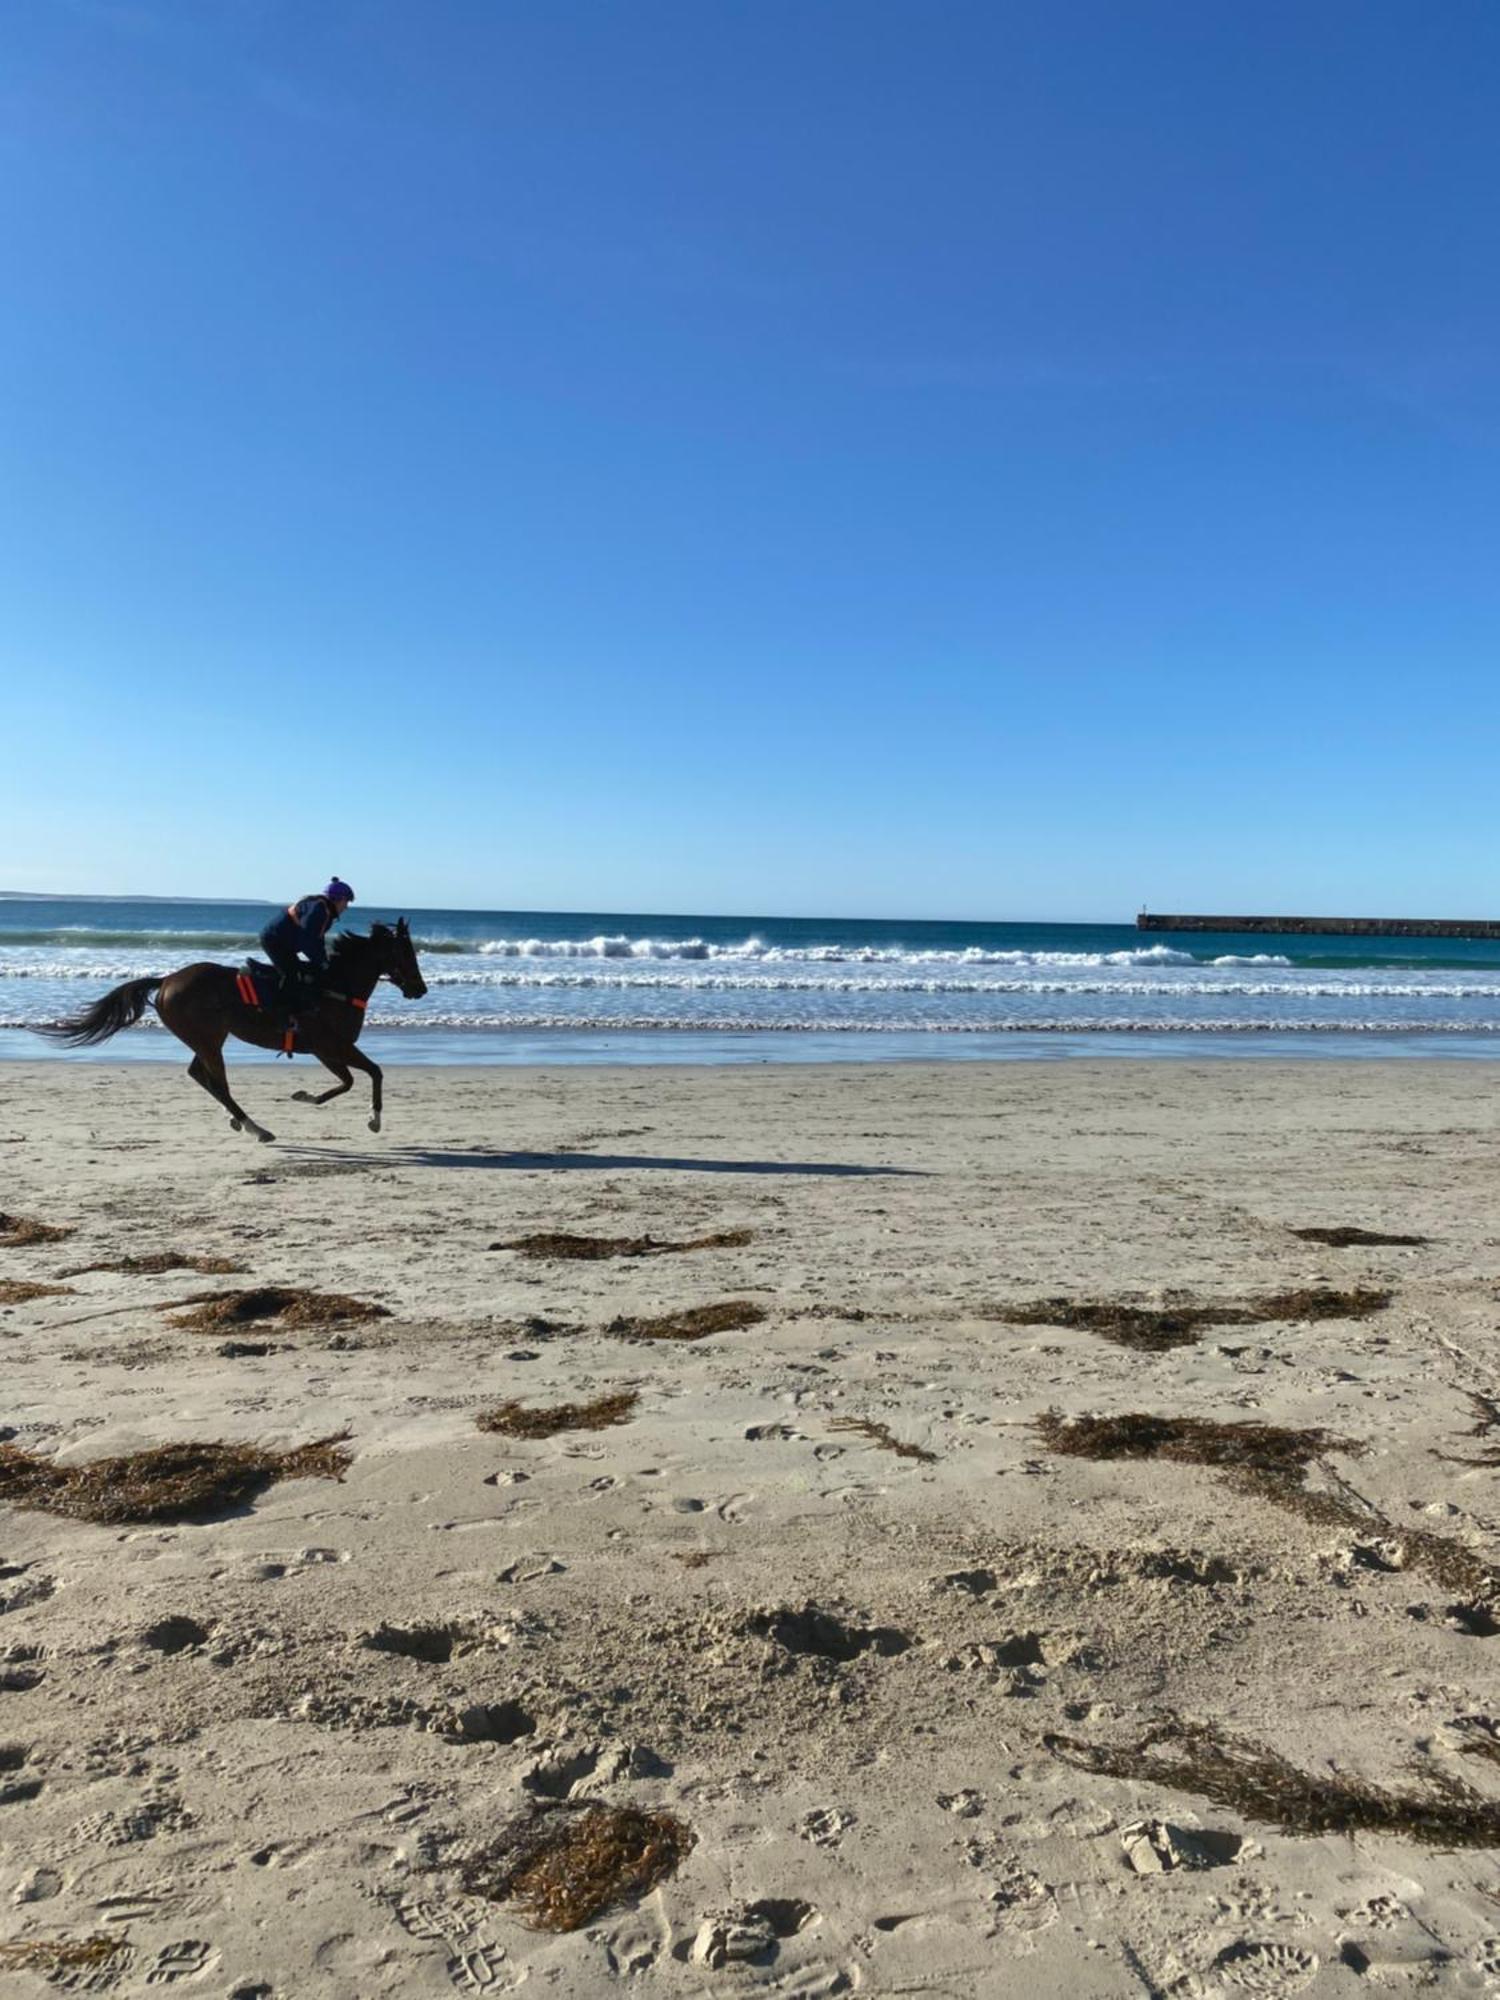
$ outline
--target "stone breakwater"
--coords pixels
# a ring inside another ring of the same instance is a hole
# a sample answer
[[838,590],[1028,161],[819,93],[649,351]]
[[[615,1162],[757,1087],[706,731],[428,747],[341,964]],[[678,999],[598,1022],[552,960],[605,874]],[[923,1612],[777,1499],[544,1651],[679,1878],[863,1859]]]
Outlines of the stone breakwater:
[[1141,912],[1135,921],[1139,930],[1178,932],[1320,934],[1393,937],[1500,939],[1500,920],[1456,920],[1350,917],[1311,917],[1173,914]]

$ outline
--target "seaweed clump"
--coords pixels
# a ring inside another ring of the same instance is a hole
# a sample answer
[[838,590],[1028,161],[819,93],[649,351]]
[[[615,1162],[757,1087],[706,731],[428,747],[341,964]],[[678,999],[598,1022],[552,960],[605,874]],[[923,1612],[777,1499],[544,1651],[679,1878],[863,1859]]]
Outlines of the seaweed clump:
[[637,1391],[622,1391],[582,1404],[569,1403],[543,1408],[527,1408],[515,1401],[508,1401],[479,1415],[475,1422],[481,1431],[529,1439],[542,1439],[567,1430],[598,1430],[628,1422],[639,1399]]
[[1322,1287],[1273,1294],[1242,1303],[1187,1303],[1161,1308],[1133,1306],[1115,1302],[1077,1302],[1055,1297],[997,1308],[985,1316],[1016,1324],[1037,1324],[1077,1328],[1138,1351],[1159,1352],[1195,1343],[1208,1327],[1368,1317],[1390,1305],[1390,1291],[1360,1289],[1344,1290]]
[[862,1435],[880,1447],[902,1458],[929,1463],[938,1463],[938,1454],[917,1445],[895,1438],[885,1424],[874,1420],[840,1417],[832,1419],[829,1426],[831,1430]]
[[74,1288],[63,1284],[13,1280],[0,1280],[0,1305],[11,1305],[30,1302],[41,1297],[70,1294]]
[[1445,1773],[1431,1773],[1421,1789],[1389,1790],[1362,1779],[1339,1774],[1308,1773],[1267,1747],[1232,1737],[1212,1726],[1171,1719],[1148,1731],[1138,1742],[1123,1746],[1098,1745],[1054,1733],[1044,1737],[1045,1746],[1065,1762],[1092,1774],[1158,1783],[1211,1800],[1247,1819],[1279,1827],[1286,1834],[1309,1836],[1367,1831],[1402,1835],[1431,1846],[1489,1848],[1500,1842],[1500,1803]]
[[753,1241],[753,1230],[739,1229],[712,1233],[691,1239],[676,1241],[652,1238],[649,1234],[635,1237],[599,1237],[556,1232],[537,1233],[489,1245],[490,1249],[512,1250],[532,1259],[594,1261],[616,1258],[642,1258],[710,1249],[743,1247]]
[[[1483,1438],[1500,1429],[1500,1402],[1482,1393],[1471,1391],[1466,1393],[1471,1409],[1477,1420],[1465,1435],[1475,1438]],[[1467,1457],[1455,1454],[1443,1454],[1450,1462],[1484,1468],[1500,1466],[1500,1445],[1488,1444],[1477,1456]]]
[[156,1275],[180,1269],[191,1270],[202,1275],[228,1275],[242,1272],[245,1266],[227,1258],[195,1255],[173,1250],[134,1255],[128,1254],[116,1259],[101,1261],[70,1269],[63,1275],[74,1276],[102,1272],[136,1275]]
[[278,1286],[265,1286],[235,1291],[201,1294],[174,1303],[194,1308],[172,1319],[172,1326],[203,1332],[215,1332],[274,1319],[284,1328],[315,1327],[388,1316],[386,1307],[345,1295]]
[[1328,1451],[1358,1457],[1366,1447],[1316,1428],[1296,1429],[1250,1422],[1225,1423],[1136,1412],[1111,1417],[1087,1416],[1066,1420],[1051,1410],[1036,1420],[1036,1430],[1049,1451],[1097,1459],[1152,1458],[1209,1466],[1224,1473],[1238,1490],[1265,1500],[1317,1525],[1365,1535],[1377,1526],[1396,1543],[1399,1567],[1419,1569],[1471,1600],[1450,1607],[1450,1616],[1475,1637],[1500,1634],[1500,1571],[1460,1542],[1427,1530],[1396,1525],[1368,1503],[1307,1487],[1306,1472]]
[[281,1453],[252,1445],[221,1442],[184,1442],[75,1465],[37,1456],[11,1444],[0,1444],[0,1502],[102,1524],[189,1521],[211,1518],[254,1497],[278,1480],[301,1477],[341,1478],[351,1459],[343,1448],[347,1431]]
[[765,1308],[747,1301],[725,1301],[680,1312],[655,1316],[617,1316],[604,1330],[611,1335],[632,1339],[696,1340],[717,1333],[740,1330],[760,1323],[768,1317]]
[[1463,1741],[1459,1744],[1460,1753],[1500,1765],[1500,1731],[1495,1722],[1485,1717],[1476,1716],[1465,1719],[1462,1727]]
[[128,1957],[130,1948],[125,1938],[100,1934],[77,1940],[55,1939],[14,1940],[0,1944],[0,1968],[33,1971],[47,1978],[79,1972],[99,1974]]
[[1036,1420],[1036,1429],[1046,1447],[1055,1453],[1099,1459],[1156,1458],[1210,1466],[1273,1479],[1300,1479],[1308,1466],[1330,1449],[1358,1456],[1365,1447],[1317,1428],[1296,1429],[1247,1421],[1224,1423],[1185,1417],[1166,1417],[1137,1412],[1108,1417],[1091,1415],[1067,1420],[1050,1410]]
[[0,1248],[25,1247],[59,1241],[74,1233],[72,1226],[48,1224],[35,1219],[0,1212]]
[[576,1931],[606,1909],[627,1898],[642,1897],[674,1873],[694,1843],[689,1827],[670,1813],[589,1801],[578,1804],[561,1801],[538,1805],[504,1829],[494,1843],[468,1861],[463,1872],[464,1889],[492,1901],[515,1901],[532,1927],[558,1932]]
[[1290,1233],[1301,1240],[1335,1248],[1366,1246],[1418,1247],[1429,1244],[1430,1238],[1421,1235],[1384,1233],[1351,1226],[1293,1228]]

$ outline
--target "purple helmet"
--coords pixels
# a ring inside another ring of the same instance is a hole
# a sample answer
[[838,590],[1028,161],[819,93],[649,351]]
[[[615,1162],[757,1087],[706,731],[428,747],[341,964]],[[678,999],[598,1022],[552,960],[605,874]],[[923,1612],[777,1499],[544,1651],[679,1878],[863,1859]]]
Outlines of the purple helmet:
[[329,901],[341,901],[351,904],[355,899],[355,894],[351,887],[335,875],[330,881],[323,893]]

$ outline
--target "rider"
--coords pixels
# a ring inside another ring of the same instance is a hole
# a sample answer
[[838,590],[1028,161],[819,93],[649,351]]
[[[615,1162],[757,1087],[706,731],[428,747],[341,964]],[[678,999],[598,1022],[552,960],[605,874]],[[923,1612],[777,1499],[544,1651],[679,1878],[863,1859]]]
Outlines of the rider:
[[[290,1006],[316,998],[317,975],[326,967],[326,932],[355,899],[353,889],[335,875],[321,893],[302,897],[265,926],[261,934],[262,947],[283,981],[279,1000]],[[300,992],[303,977],[310,972],[308,993]]]

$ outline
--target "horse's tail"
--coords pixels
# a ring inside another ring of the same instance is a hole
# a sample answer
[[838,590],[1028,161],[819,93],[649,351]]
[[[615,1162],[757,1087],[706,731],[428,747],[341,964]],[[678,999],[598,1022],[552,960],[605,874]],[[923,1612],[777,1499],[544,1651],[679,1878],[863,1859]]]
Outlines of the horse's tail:
[[151,995],[163,982],[162,977],[147,977],[126,982],[109,992],[81,1015],[40,1028],[39,1032],[71,1047],[79,1048],[99,1045],[120,1031],[135,1024],[141,1019]]

